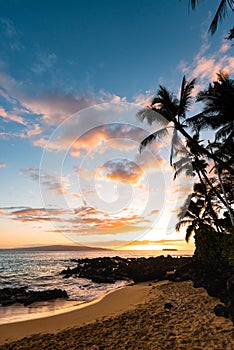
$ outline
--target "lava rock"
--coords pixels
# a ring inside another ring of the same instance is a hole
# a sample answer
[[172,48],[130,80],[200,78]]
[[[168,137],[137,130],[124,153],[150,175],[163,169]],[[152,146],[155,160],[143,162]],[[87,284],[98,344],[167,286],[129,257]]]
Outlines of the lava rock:
[[173,305],[170,303],[165,303],[164,308],[164,309],[168,309],[169,310],[173,308]]
[[214,311],[216,315],[217,316],[221,316],[227,318],[229,317],[229,313],[226,307],[224,306],[226,305],[221,304],[217,304],[214,309]]
[[48,290],[40,291],[35,291],[27,290],[27,287],[22,287],[18,288],[6,288],[0,289],[0,303],[2,306],[6,306],[11,305],[17,303],[23,304],[26,306],[39,301],[47,301],[56,299],[60,298],[67,299],[68,297],[67,292],[63,290],[59,289]]

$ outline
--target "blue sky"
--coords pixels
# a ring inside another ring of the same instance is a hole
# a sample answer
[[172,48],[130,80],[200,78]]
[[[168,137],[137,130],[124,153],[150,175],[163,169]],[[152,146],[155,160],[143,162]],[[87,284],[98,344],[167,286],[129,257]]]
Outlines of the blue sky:
[[[1,0],[0,30],[1,34],[0,49],[0,168],[1,196],[0,203],[1,225],[0,244],[4,247],[44,244],[72,243],[70,238],[81,243],[105,246],[111,241],[115,247],[134,240],[150,243],[157,240],[157,247],[188,247],[183,242],[184,232],[174,233],[171,227],[179,207],[189,191],[190,179],[181,179],[179,183],[171,183],[172,172],[167,166],[167,155],[166,146],[156,147],[140,157],[138,147],[144,133],[153,129],[137,120],[136,113],[155,93],[160,83],[177,93],[183,75],[198,78],[197,92],[215,78],[216,71],[223,69],[231,73],[234,67],[233,48],[224,38],[232,26],[232,13],[220,24],[216,34],[212,38],[207,32],[210,21],[219,1],[205,1],[195,11],[189,10],[188,1],[89,1],[57,1]],[[174,193],[173,206],[165,193]],[[153,210],[155,216],[153,220],[149,216]],[[130,123],[132,128],[128,128],[124,123]],[[162,201],[167,203],[162,211]],[[180,193],[180,198],[175,197],[175,193]]]

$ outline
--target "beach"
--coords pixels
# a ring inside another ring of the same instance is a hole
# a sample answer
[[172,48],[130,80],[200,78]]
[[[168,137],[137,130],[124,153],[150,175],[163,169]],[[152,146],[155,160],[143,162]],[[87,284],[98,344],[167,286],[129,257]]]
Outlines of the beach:
[[213,311],[215,305],[219,303],[218,299],[209,296],[203,288],[193,288],[191,281],[179,282],[170,282],[164,281],[157,283],[142,283],[128,286],[110,293],[103,298],[82,308],[58,315],[27,321],[2,325],[0,327],[0,349],[93,349],[143,349],[147,350],[152,349],[179,349],[234,350],[234,331],[232,322],[228,319],[216,316]]

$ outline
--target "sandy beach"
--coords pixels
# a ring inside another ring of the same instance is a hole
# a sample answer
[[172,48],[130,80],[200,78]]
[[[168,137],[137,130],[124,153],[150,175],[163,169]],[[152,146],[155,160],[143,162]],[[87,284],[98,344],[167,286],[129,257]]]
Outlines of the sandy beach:
[[[109,294],[100,301],[83,308],[63,314],[30,321],[26,321],[0,326],[0,349],[70,349],[143,349],[147,350],[152,349],[177,349],[234,350],[234,329],[231,321],[222,317],[217,317],[212,310],[219,301],[215,298],[210,297],[203,288],[194,289],[191,281],[175,283],[171,282],[137,284],[133,286],[129,286]],[[172,307],[165,310],[165,303],[171,303]]]

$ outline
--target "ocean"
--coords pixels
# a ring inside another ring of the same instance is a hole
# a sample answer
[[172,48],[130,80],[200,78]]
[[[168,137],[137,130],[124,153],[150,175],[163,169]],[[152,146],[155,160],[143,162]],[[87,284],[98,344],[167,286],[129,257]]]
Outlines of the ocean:
[[112,257],[117,256],[126,257],[146,257],[164,255],[181,256],[193,254],[189,251],[131,251],[90,251],[86,251],[32,252],[27,251],[21,252],[16,252],[2,251],[0,254],[0,288],[9,287],[20,287],[25,286],[32,290],[41,290],[58,288],[66,290],[69,297],[69,301],[47,302],[33,304],[27,307],[19,305],[0,307],[0,324],[23,320],[25,319],[36,318],[58,312],[62,312],[69,307],[78,307],[82,304],[100,298],[107,293],[115,289],[120,288],[128,283],[125,281],[118,281],[113,284],[98,284],[86,279],[73,277],[64,279],[60,272],[68,267],[75,267],[77,264],[72,259],[103,257]]

